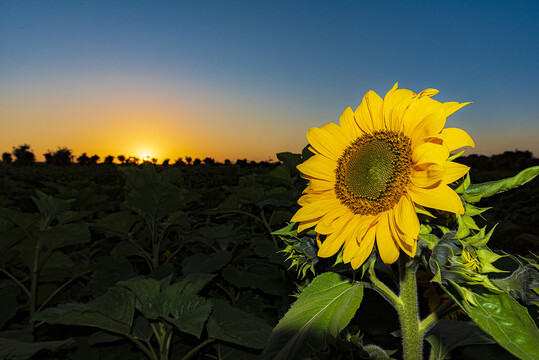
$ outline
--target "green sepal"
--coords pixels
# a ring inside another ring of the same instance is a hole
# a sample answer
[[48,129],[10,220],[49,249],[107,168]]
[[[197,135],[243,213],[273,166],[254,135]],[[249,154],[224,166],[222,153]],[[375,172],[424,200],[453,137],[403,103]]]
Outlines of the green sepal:
[[465,192],[469,187],[471,183],[471,180],[468,172],[462,181],[457,188],[454,189],[455,192],[460,195],[465,193]]
[[456,159],[462,155],[465,151],[466,150],[463,150],[457,153],[453,154],[452,154],[448,157],[447,161],[452,161]]
[[479,232],[473,235],[466,238],[466,242],[475,247],[480,247],[486,245],[490,239],[497,224],[485,235],[486,226],[482,228],[481,228]]
[[415,204],[415,212],[418,214],[422,214],[432,218],[436,218],[437,217],[433,215],[422,206],[417,204]]
[[470,216],[475,216],[480,214],[492,208],[493,207],[487,207],[483,208],[477,207],[471,204],[467,203],[465,206],[465,215]]
[[436,235],[428,233],[429,234],[422,234],[421,231],[418,237],[421,240],[425,242],[429,249],[433,249],[439,241],[439,239]]
[[481,273],[496,272],[506,272],[495,267],[495,266],[491,264],[503,257],[505,255],[500,255],[493,252],[485,246],[476,250],[477,256],[480,260],[481,266]]
[[287,224],[286,226],[278,230],[272,232],[273,235],[290,236],[297,236],[297,229],[296,227],[298,223],[294,222]]
[[470,230],[480,230],[471,216],[465,215],[458,215],[457,218],[458,228],[457,233],[457,237],[461,239],[464,238],[470,234]]

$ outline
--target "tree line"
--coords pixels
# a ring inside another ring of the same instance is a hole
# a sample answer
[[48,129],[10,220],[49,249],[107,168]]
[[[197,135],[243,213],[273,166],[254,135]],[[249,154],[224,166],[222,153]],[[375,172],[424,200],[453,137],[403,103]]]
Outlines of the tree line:
[[[56,165],[63,166],[78,163],[76,164],[88,166],[97,165],[101,158],[97,155],[88,156],[86,152],[76,158],[72,150],[66,147],[58,147],[57,150],[50,150],[43,154],[47,165]],[[7,164],[24,165],[32,165],[36,163],[36,158],[29,144],[24,144],[13,148],[12,152],[4,152],[2,155],[2,161]],[[117,156],[107,155],[100,164],[113,165],[115,159],[122,165],[137,165],[145,162],[157,164],[158,159],[154,157],[149,157],[141,158],[134,156],[117,155]],[[179,166],[196,165],[216,165],[221,164],[210,157],[206,157],[202,159],[189,156],[180,157],[173,161],[170,159],[164,159],[161,165],[165,166],[172,165]],[[259,162],[249,161],[246,159],[237,159],[235,164],[242,166],[272,166],[272,160]],[[223,165],[229,165],[233,163],[227,158]]]

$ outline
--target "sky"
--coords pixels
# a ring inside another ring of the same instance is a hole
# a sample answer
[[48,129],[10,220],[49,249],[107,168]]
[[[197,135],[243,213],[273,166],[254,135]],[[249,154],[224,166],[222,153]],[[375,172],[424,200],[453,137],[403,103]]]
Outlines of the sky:
[[441,90],[433,99],[443,101],[474,102],[448,118],[446,126],[464,128],[473,138],[477,147],[466,153],[490,155],[509,150],[530,150],[539,158],[539,118],[537,113],[539,73],[539,1],[192,1],[51,1],[0,0],[0,152],[11,152],[14,147],[28,143],[40,161],[43,153],[63,146],[73,150],[73,154],[144,156],[175,159],[186,156],[217,159],[276,160],[276,153],[285,151],[298,152],[307,144],[306,130],[336,121],[347,107],[357,108],[365,92],[372,89],[382,96],[396,83],[417,93],[428,87]]

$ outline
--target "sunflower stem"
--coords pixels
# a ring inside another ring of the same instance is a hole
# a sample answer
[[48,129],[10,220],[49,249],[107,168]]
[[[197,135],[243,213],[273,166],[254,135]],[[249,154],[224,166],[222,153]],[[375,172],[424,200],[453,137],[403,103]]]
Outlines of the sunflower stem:
[[403,340],[403,360],[411,360],[422,359],[424,331],[421,331],[418,309],[417,288],[416,272],[419,264],[411,258],[402,256],[399,260],[400,276],[400,293],[401,305],[398,309]]

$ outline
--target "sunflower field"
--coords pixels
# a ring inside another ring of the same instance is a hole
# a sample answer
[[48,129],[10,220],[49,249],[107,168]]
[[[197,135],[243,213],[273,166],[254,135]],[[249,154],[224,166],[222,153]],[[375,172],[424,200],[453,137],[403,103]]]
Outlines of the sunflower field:
[[[400,92],[394,87],[384,101],[371,94],[354,113],[348,108],[341,118],[341,126],[333,124],[307,133],[310,144],[301,154],[279,153],[279,163],[262,166],[233,165],[159,166],[147,163],[141,165],[55,166],[0,165],[0,359],[152,359],[286,360],[362,359],[537,359],[539,286],[538,229],[538,166],[524,167],[502,174],[468,171],[465,158],[449,151],[474,143],[465,132],[432,125],[430,114],[443,105],[442,120],[466,104],[439,105],[428,101],[436,92],[429,88],[422,93]],[[408,119],[406,101],[428,106]],[[372,111],[386,103],[395,111]],[[404,129],[407,120],[420,130]],[[374,115],[392,120],[384,125]]]

